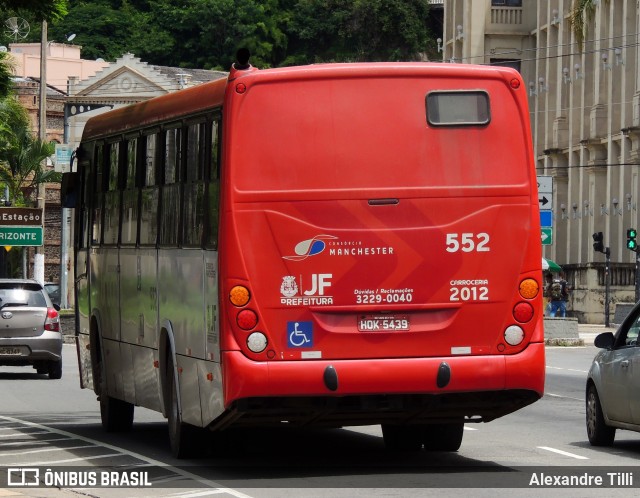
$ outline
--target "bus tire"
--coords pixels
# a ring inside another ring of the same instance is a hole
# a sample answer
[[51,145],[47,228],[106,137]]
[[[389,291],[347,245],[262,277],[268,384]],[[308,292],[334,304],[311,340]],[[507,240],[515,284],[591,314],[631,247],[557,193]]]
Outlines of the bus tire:
[[385,446],[388,450],[397,451],[419,451],[422,447],[422,434],[423,426],[419,425],[405,425],[383,424],[381,425]]
[[198,428],[182,421],[178,400],[177,387],[174,375],[173,365],[169,362],[167,370],[167,391],[169,395],[168,418],[168,422],[169,440],[172,453],[175,458],[180,459],[188,458],[198,456],[200,448],[199,432]]
[[100,412],[103,429],[107,432],[127,432],[131,430],[134,417],[134,404],[103,394],[100,397]]
[[586,404],[586,428],[589,441],[592,446],[611,446],[615,438],[616,428],[612,427],[606,425],[602,409],[595,385],[590,384],[587,391]]
[[464,431],[464,422],[457,423],[433,424],[425,426],[424,435],[424,446],[427,451],[447,451],[452,452],[456,451],[460,448]]
[[100,385],[100,391],[99,398],[101,421],[103,428],[106,432],[128,432],[132,427],[134,416],[134,404],[111,397],[107,393],[105,382],[106,374],[103,363],[100,359],[96,369],[99,374],[99,378],[93,380]]

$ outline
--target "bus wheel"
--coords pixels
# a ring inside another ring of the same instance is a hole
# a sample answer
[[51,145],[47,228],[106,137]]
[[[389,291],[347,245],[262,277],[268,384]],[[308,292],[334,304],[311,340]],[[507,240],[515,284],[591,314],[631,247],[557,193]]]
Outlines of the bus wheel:
[[596,446],[611,446],[615,438],[616,428],[612,427],[606,425],[599,398],[595,387],[592,383],[588,388],[586,403],[586,425],[588,438],[591,445]]
[[433,451],[456,451],[460,448],[463,436],[464,428],[464,422],[459,423],[439,424],[432,424],[425,426],[424,435],[424,445],[426,450]]
[[104,380],[106,374],[101,361],[98,370],[100,377],[97,381],[100,385],[100,393],[99,397],[101,420],[103,429],[108,432],[126,432],[131,430],[134,417],[134,404],[117,399],[107,395]]
[[167,390],[170,396],[169,400],[170,404],[168,411],[168,422],[169,440],[173,456],[178,459],[189,458],[195,456],[199,453],[200,444],[198,436],[199,430],[195,427],[182,421],[178,403],[177,387],[175,381],[173,368],[168,368],[167,375]]
[[403,425],[383,424],[381,425],[385,446],[388,450],[399,451],[419,451],[422,447],[422,436],[423,426],[419,425]]

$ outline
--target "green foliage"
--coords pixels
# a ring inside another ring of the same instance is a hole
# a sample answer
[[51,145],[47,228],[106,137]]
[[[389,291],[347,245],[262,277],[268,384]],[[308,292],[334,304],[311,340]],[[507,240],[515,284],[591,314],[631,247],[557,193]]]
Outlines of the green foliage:
[[26,111],[15,98],[10,96],[0,101],[0,155],[0,182],[8,186],[10,199],[14,205],[25,205],[29,202],[24,193],[41,183],[54,182],[60,182],[60,174],[42,167],[43,162],[54,153],[55,147],[53,143],[47,143],[35,138],[29,129],[29,121]]
[[129,51],[145,61],[157,65],[228,70],[239,47],[247,47],[252,53],[251,61],[257,68],[323,61],[378,61],[417,60],[429,44],[428,17],[428,0],[194,0],[179,3],[172,0],[69,0],[69,14],[63,19],[49,26],[49,39],[63,40],[67,33],[77,33],[75,42],[83,46],[83,58],[114,60]]
[[68,8],[68,0],[0,0],[0,9],[14,12],[22,17],[30,17],[35,21],[55,21],[61,19],[67,14]]
[[593,20],[595,13],[597,2],[597,0],[574,0],[573,3],[570,15],[570,20],[575,38],[579,49],[582,50],[584,42],[587,37],[589,23]]
[[12,63],[10,58],[9,60],[8,52],[0,52],[0,99],[9,95],[12,89],[12,83],[11,78],[13,74],[12,69]]

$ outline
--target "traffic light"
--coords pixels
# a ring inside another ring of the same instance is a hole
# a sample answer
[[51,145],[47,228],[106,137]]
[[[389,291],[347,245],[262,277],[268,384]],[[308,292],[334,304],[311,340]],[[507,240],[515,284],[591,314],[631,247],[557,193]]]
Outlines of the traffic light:
[[627,236],[626,247],[631,250],[635,252],[637,252],[638,248],[638,245],[636,239],[637,235],[637,231],[635,228],[631,228],[627,230]]
[[603,236],[603,232],[597,232],[592,235],[594,241],[593,245],[594,251],[599,252],[604,252]]

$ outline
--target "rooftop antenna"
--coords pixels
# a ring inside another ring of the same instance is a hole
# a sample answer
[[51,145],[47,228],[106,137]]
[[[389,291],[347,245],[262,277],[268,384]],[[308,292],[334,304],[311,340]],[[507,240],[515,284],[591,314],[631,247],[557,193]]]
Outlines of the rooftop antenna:
[[12,17],[5,21],[5,28],[4,32],[5,36],[13,38],[15,43],[20,39],[24,39],[29,34],[30,28],[28,23],[25,19],[17,17]]

